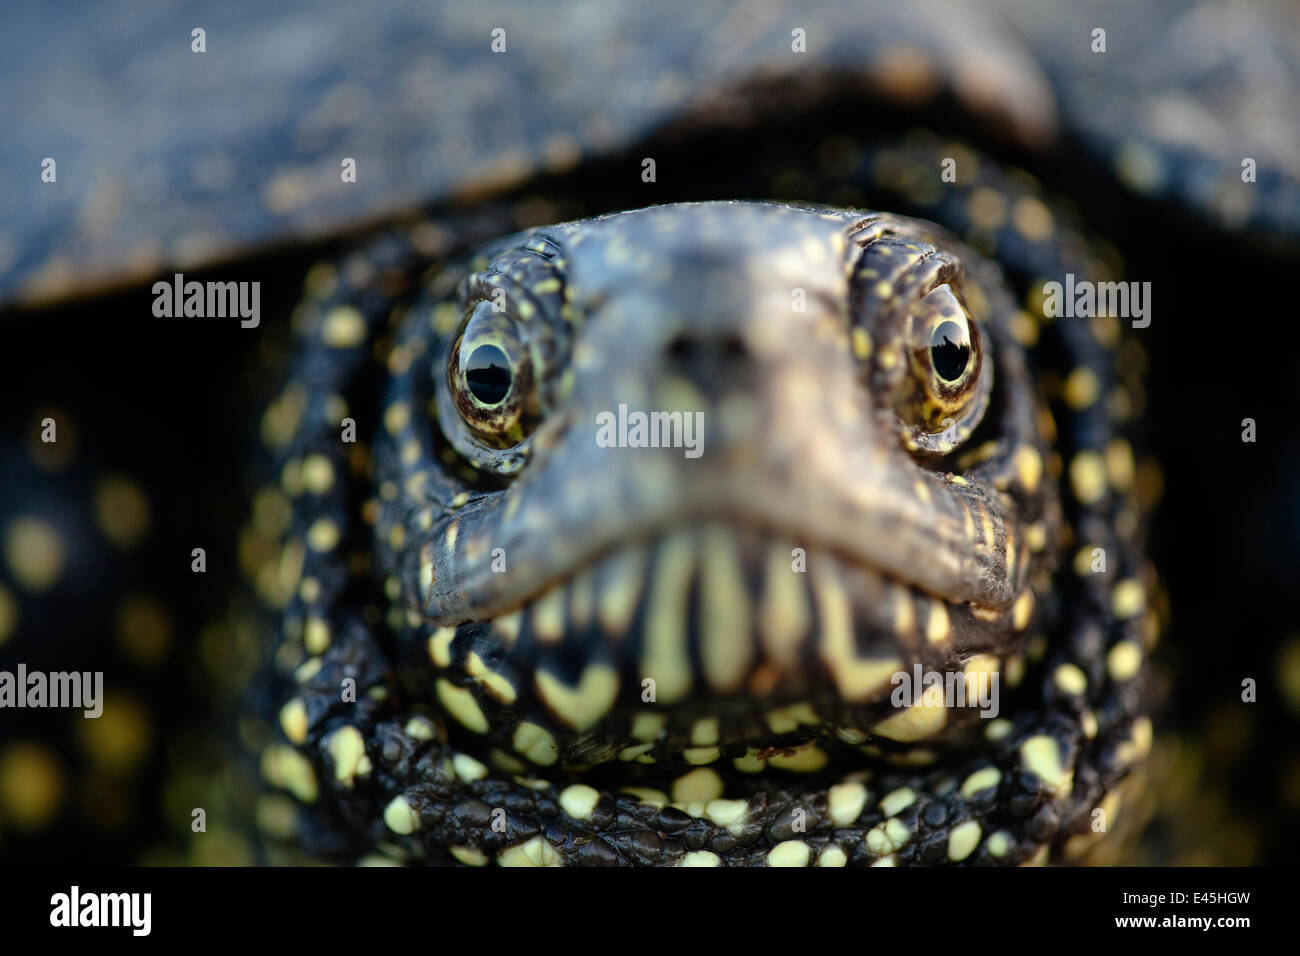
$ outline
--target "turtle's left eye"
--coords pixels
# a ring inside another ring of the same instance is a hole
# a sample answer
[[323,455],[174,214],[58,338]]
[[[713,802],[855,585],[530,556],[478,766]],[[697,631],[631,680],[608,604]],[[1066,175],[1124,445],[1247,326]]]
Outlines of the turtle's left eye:
[[460,415],[480,440],[491,447],[506,448],[516,445],[526,437],[535,416],[532,367],[529,352],[520,339],[513,319],[508,312],[496,311],[489,302],[481,302],[468,316],[451,351],[448,372],[449,389]]
[[488,407],[500,404],[509,394],[513,377],[513,372],[508,358],[498,346],[490,343],[483,343],[476,346],[463,363],[466,384],[471,396],[481,404]]
[[977,325],[950,284],[942,284],[923,296],[910,311],[910,374],[900,395],[900,414],[910,427],[916,447],[927,452],[946,452],[965,439],[979,421],[987,404],[991,381],[991,366],[985,362],[984,347]]

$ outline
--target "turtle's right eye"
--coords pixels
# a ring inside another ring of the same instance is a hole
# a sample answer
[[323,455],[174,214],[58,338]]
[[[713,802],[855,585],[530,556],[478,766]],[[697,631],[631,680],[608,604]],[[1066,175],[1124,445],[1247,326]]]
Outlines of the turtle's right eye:
[[927,453],[945,453],[963,441],[979,423],[987,405],[991,386],[992,371],[978,327],[952,285],[945,283],[934,288],[912,307],[909,322],[910,373],[899,395],[899,412],[908,429],[914,448]]
[[507,312],[495,310],[490,302],[480,302],[468,316],[451,351],[448,372],[449,389],[460,415],[478,438],[491,447],[506,448],[516,445],[526,437],[535,418],[532,368],[528,350],[519,339],[513,318]]

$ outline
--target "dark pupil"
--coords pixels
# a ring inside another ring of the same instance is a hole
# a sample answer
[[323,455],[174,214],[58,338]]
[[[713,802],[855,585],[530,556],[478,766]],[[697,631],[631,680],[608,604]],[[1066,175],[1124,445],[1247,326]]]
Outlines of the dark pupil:
[[504,353],[495,345],[479,345],[471,354],[466,365],[466,379],[469,390],[477,400],[486,405],[495,405],[501,402],[509,392],[511,381],[511,373],[508,361]]
[[934,331],[931,342],[931,355],[934,368],[941,379],[952,382],[959,379],[966,369],[970,354],[970,348],[962,329],[955,322],[947,321],[940,324]]

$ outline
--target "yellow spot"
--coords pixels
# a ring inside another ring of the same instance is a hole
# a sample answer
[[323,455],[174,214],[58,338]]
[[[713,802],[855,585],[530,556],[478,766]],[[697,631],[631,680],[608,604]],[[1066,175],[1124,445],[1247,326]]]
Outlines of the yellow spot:
[[1151,721],[1148,717],[1139,717],[1134,721],[1131,735],[1128,741],[1120,745],[1117,749],[1117,755],[1124,764],[1135,764],[1143,760],[1149,755],[1153,741],[1153,727]]
[[58,816],[63,801],[65,786],[62,772],[55,755],[41,745],[25,741],[12,743],[0,757],[0,819],[21,829],[36,830],[44,827]]
[[1067,405],[1076,411],[1080,411],[1089,407],[1095,402],[1100,392],[1100,383],[1095,373],[1087,367],[1080,367],[1072,371],[1066,380],[1063,390],[1063,396]]
[[1117,583],[1111,595],[1111,604],[1113,612],[1120,620],[1127,620],[1136,616],[1145,608],[1145,590],[1139,581],[1129,578]]
[[1135,466],[1133,454],[1131,447],[1125,440],[1117,438],[1108,443],[1105,450],[1106,468],[1107,475],[1111,485],[1122,491],[1127,491],[1132,487],[1135,473]]
[[705,807],[705,814],[709,820],[720,827],[729,828],[741,828],[746,820],[749,812],[749,805],[747,800],[739,799],[732,800],[716,799],[708,802]]
[[467,673],[477,681],[494,698],[507,705],[513,704],[516,699],[516,690],[506,677],[490,669],[475,650],[467,655],[465,667]]
[[1014,203],[1012,214],[1013,225],[1021,235],[1033,242],[1044,242],[1051,237],[1054,226],[1052,214],[1042,202],[1035,198],[1027,196],[1023,196]]
[[717,854],[704,850],[686,852],[677,865],[684,867],[717,867],[721,865],[721,859]]
[[905,636],[911,634],[915,627],[915,613],[910,594],[906,588],[895,588],[894,597],[894,627],[895,633]]
[[322,327],[322,340],[328,347],[341,349],[356,347],[364,342],[366,331],[365,320],[358,310],[350,306],[336,306],[325,317]]
[[563,867],[563,860],[559,853],[542,836],[537,836],[523,844],[507,848],[497,858],[498,865],[505,867]]
[[404,402],[396,402],[385,410],[383,417],[384,426],[390,435],[398,435],[406,428],[410,420],[410,406]]
[[474,847],[466,846],[452,846],[448,850],[458,862],[470,866],[485,866],[490,862],[489,858],[480,850]]
[[766,865],[776,867],[806,867],[810,861],[811,851],[807,843],[799,840],[788,840],[778,844],[769,852]]
[[44,520],[31,517],[18,517],[9,524],[4,537],[5,560],[18,583],[30,591],[39,592],[47,590],[55,584],[62,574],[65,563],[65,550],[63,541],[53,526]]
[[322,553],[329,552],[338,544],[341,535],[337,524],[329,518],[319,518],[309,527],[307,535],[307,543],[312,550]]
[[819,771],[828,761],[828,756],[817,744],[808,743],[795,748],[793,754],[780,753],[770,757],[768,761],[770,765],[776,768],[787,771],[809,773]]
[[434,664],[442,669],[451,665],[451,645],[455,635],[455,629],[450,627],[439,627],[429,639],[428,644],[429,655]]
[[961,787],[961,795],[969,800],[982,791],[996,787],[1000,783],[1001,774],[998,768],[990,766],[976,771],[967,777]]
[[557,586],[547,592],[535,602],[532,612],[533,630],[539,642],[549,644],[558,643],[563,639],[565,631],[565,614],[566,592],[564,586]]
[[993,684],[993,676],[999,672],[999,660],[990,654],[977,655],[966,662],[963,671],[965,686],[965,698],[968,704],[974,701],[987,700],[991,699]]
[[384,820],[389,829],[400,835],[408,835],[420,828],[420,820],[418,815],[408,802],[404,796],[398,795],[386,807],[383,813]]
[[843,867],[847,865],[847,855],[843,849],[835,844],[828,844],[817,859],[816,866],[821,867]]
[[885,817],[893,817],[915,803],[917,795],[910,787],[903,787],[890,793],[881,799],[879,807]]
[[1015,630],[1023,630],[1029,626],[1035,603],[1032,591],[1026,590],[1015,601],[1012,610],[1012,623]]
[[1037,322],[1029,313],[1022,310],[1017,310],[1012,314],[1009,327],[1012,337],[1020,344],[1026,347],[1032,347],[1037,344],[1039,336],[1039,327]]
[[768,553],[763,596],[757,620],[764,650],[768,659],[782,669],[793,671],[798,666],[800,646],[810,626],[810,612],[802,576],[792,568],[791,548],[782,543],[773,546]]
[[982,186],[973,190],[967,201],[967,214],[973,226],[978,229],[990,232],[997,231],[1005,224],[1007,215],[1006,201],[1000,193],[994,189],[986,186]]
[[1042,779],[1049,790],[1056,791],[1064,787],[1070,782],[1072,774],[1063,764],[1059,745],[1055,739],[1046,735],[1036,735],[1021,743],[1020,751],[1022,765]]
[[855,357],[861,360],[865,360],[869,358],[872,350],[872,342],[869,334],[862,326],[858,326],[853,329],[852,336],[852,346]]
[[1069,476],[1074,495],[1082,503],[1086,505],[1097,504],[1103,497],[1107,490],[1105,468],[1103,458],[1098,452],[1087,450],[1078,453],[1072,460],[1069,467]]
[[989,836],[986,842],[986,847],[990,855],[999,859],[1006,855],[1014,846],[1011,834],[1006,831],[997,831]]
[[134,482],[124,477],[114,476],[101,481],[95,491],[95,512],[97,524],[106,537],[115,545],[124,549],[132,548],[147,533],[150,517],[150,510],[146,496]]
[[715,746],[699,747],[687,748],[682,751],[682,755],[686,762],[693,765],[702,765],[714,762],[721,756],[721,749]]
[[18,604],[11,591],[0,584],[0,645],[4,644],[15,630],[19,615]]
[[481,734],[486,733],[489,728],[488,722],[471,691],[455,686],[445,679],[440,678],[436,685],[438,697],[444,709],[460,723],[473,732]]
[[827,795],[827,810],[832,823],[838,827],[847,827],[854,823],[861,814],[868,798],[868,792],[863,784],[855,781],[830,786]]
[[512,747],[536,765],[547,766],[555,763],[558,757],[558,748],[554,737],[544,728],[532,722],[524,721],[517,726],[512,739]]
[[942,684],[933,684],[925,689],[917,703],[878,723],[872,730],[878,735],[901,742],[910,742],[934,735],[946,725],[947,711],[944,698],[944,688]]
[[690,688],[692,675],[687,643],[687,598],[694,558],[693,542],[690,535],[678,532],[666,540],[661,546],[648,606],[645,637],[646,645],[642,665],[642,677],[654,678],[656,687],[656,700],[661,703],[673,703],[683,698]]
[[646,787],[623,787],[622,791],[633,796],[642,804],[658,809],[668,804],[669,800],[668,796],[661,791]]
[[324,653],[331,644],[331,636],[329,626],[324,620],[316,616],[312,616],[307,619],[304,629],[304,646],[309,654],[316,655]]
[[421,597],[426,599],[431,592],[434,581],[434,566],[431,558],[426,554],[422,553],[418,570],[419,579],[418,583],[420,590]]
[[107,771],[114,773],[125,773],[134,769],[145,758],[151,747],[153,734],[148,712],[141,703],[121,693],[107,693],[99,719],[79,720],[77,725],[83,750],[93,763]]
[[691,736],[691,743],[697,746],[709,746],[717,744],[719,736],[719,723],[716,717],[697,719],[692,727]]
[[600,797],[599,792],[590,786],[583,784],[576,784],[568,787],[559,794],[559,803],[564,812],[574,820],[585,820],[589,818],[598,804]]
[[739,685],[750,667],[752,657],[750,602],[735,541],[732,535],[723,530],[711,528],[703,535],[700,582],[700,649],[702,670],[711,687],[718,692],[734,691]]
[[289,443],[297,432],[308,398],[306,390],[300,386],[291,385],[275,400],[269,404],[262,418],[260,429],[263,442],[269,449],[278,449]]
[[291,747],[282,745],[275,745],[264,749],[259,767],[262,775],[271,785],[289,790],[303,803],[313,803],[318,795],[318,787],[313,768],[308,759]]
[[1013,459],[1013,464],[1022,487],[1031,494],[1036,491],[1042,472],[1042,460],[1037,450],[1031,445],[1023,444],[1017,450]]
[[606,634],[617,637],[623,635],[628,628],[640,598],[645,575],[645,552],[639,548],[624,552],[612,559],[606,567],[607,575],[603,581],[597,605],[597,617]]
[[313,454],[303,460],[301,468],[301,478],[303,486],[310,493],[317,495],[327,492],[333,484],[334,478],[334,471],[330,460],[323,455]]
[[435,727],[428,717],[416,716],[409,719],[404,728],[405,732],[410,736],[419,740],[432,740],[435,736]]
[[1024,538],[1025,542],[1031,551],[1035,553],[1041,553],[1047,545],[1047,534],[1045,526],[1040,523],[1033,523],[1026,528]]
[[[1279,685],[1283,693],[1283,698],[1293,713],[1300,713],[1300,640],[1293,637],[1279,651],[1275,671],[1278,676]],[[1116,673],[1112,667],[1112,676]],[[4,629],[0,627],[0,635]],[[1136,665],[1132,669],[1136,673]],[[1117,649],[1123,645],[1116,645]]]
[[139,665],[150,666],[158,663],[166,656],[171,644],[172,632],[171,621],[164,607],[155,600],[144,596],[132,596],[124,599],[117,610],[116,627],[119,644],[130,659]]
[[356,776],[366,776],[372,771],[372,765],[366,752],[364,740],[360,732],[355,726],[346,725],[331,734],[327,742],[327,749],[334,763],[336,779],[350,789]]
[[632,738],[641,741],[655,741],[662,732],[667,719],[666,714],[648,711],[639,713],[633,718],[630,734]]
[[842,697],[852,701],[864,700],[887,685],[892,675],[903,666],[899,658],[875,659],[860,659],[855,656],[851,608],[846,594],[840,582],[827,567],[830,561],[823,560],[814,565],[813,586],[822,622],[821,654],[832,674]]
[[535,679],[535,685],[542,699],[560,719],[575,729],[581,731],[591,728],[607,714],[617,696],[619,685],[618,673],[612,668],[603,664],[593,664],[584,668],[577,687],[570,687],[545,669],[538,670]]
[[1065,694],[1076,695],[1081,695],[1087,691],[1087,677],[1077,665],[1067,662],[1058,666],[1053,673],[1053,680],[1056,687]]
[[482,763],[468,754],[456,753],[452,758],[453,769],[457,777],[464,782],[469,783],[486,778],[489,772],[487,767]]
[[979,823],[973,820],[968,820],[954,827],[949,835],[948,850],[948,858],[956,863],[969,857],[978,845],[982,832]]
[[674,803],[689,805],[695,804],[706,805],[711,801],[721,798],[723,791],[723,782],[717,773],[710,768],[704,767],[690,772],[676,779],[672,788],[672,798]]
[[288,739],[295,744],[302,745],[306,739],[308,728],[308,717],[304,702],[299,698],[295,697],[286,703],[281,709],[279,715],[280,725]]
[[1164,162],[1159,154],[1153,148],[1135,139],[1124,144],[1115,156],[1114,164],[1116,172],[1124,183],[1138,192],[1147,195],[1155,195],[1165,186],[1167,175]]
[[821,722],[811,704],[807,701],[789,705],[770,711],[765,718],[771,732],[777,734],[783,734],[795,731],[802,725],[816,725]]
[[314,604],[319,600],[321,593],[320,581],[314,577],[309,576],[302,579],[299,588],[299,596],[304,603],[309,604]]
[[948,613],[943,603],[937,599],[930,602],[926,630],[926,638],[931,643],[940,643],[947,639],[950,633],[950,621]]

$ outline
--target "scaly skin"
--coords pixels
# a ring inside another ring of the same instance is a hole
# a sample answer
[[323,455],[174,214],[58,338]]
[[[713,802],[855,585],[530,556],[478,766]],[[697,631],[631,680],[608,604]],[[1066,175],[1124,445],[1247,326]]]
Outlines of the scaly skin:
[[[879,214],[757,202],[667,206],[523,232],[424,275],[409,233],[386,237],[362,258],[314,270],[294,325],[301,336],[287,383],[262,422],[279,481],[262,490],[263,518],[249,530],[268,546],[256,583],[276,622],[281,738],[262,752],[262,774],[305,804],[297,837],[308,853],[344,860],[379,852],[403,861],[520,864],[1015,864],[1077,855],[1116,815],[1116,787],[1149,750],[1151,727],[1141,710],[1145,652],[1155,637],[1131,449],[1116,429],[1135,401],[1116,371],[1117,319],[1037,321],[990,262],[928,223]],[[628,409],[703,411],[703,453],[598,445],[598,415]],[[891,676],[917,665],[986,691],[998,673],[997,718],[981,720],[975,707],[893,706]],[[484,344],[498,346],[514,373],[506,400],[477,405],[455,362]],[[931,333],[945,319],[977,330],[959,387],[938,389]],[[1065,246],[1021,236],[1026,275],[1064,266],[1095,274]],[[1105,572],[1092,573],[1093,548],[1105,549]]]

